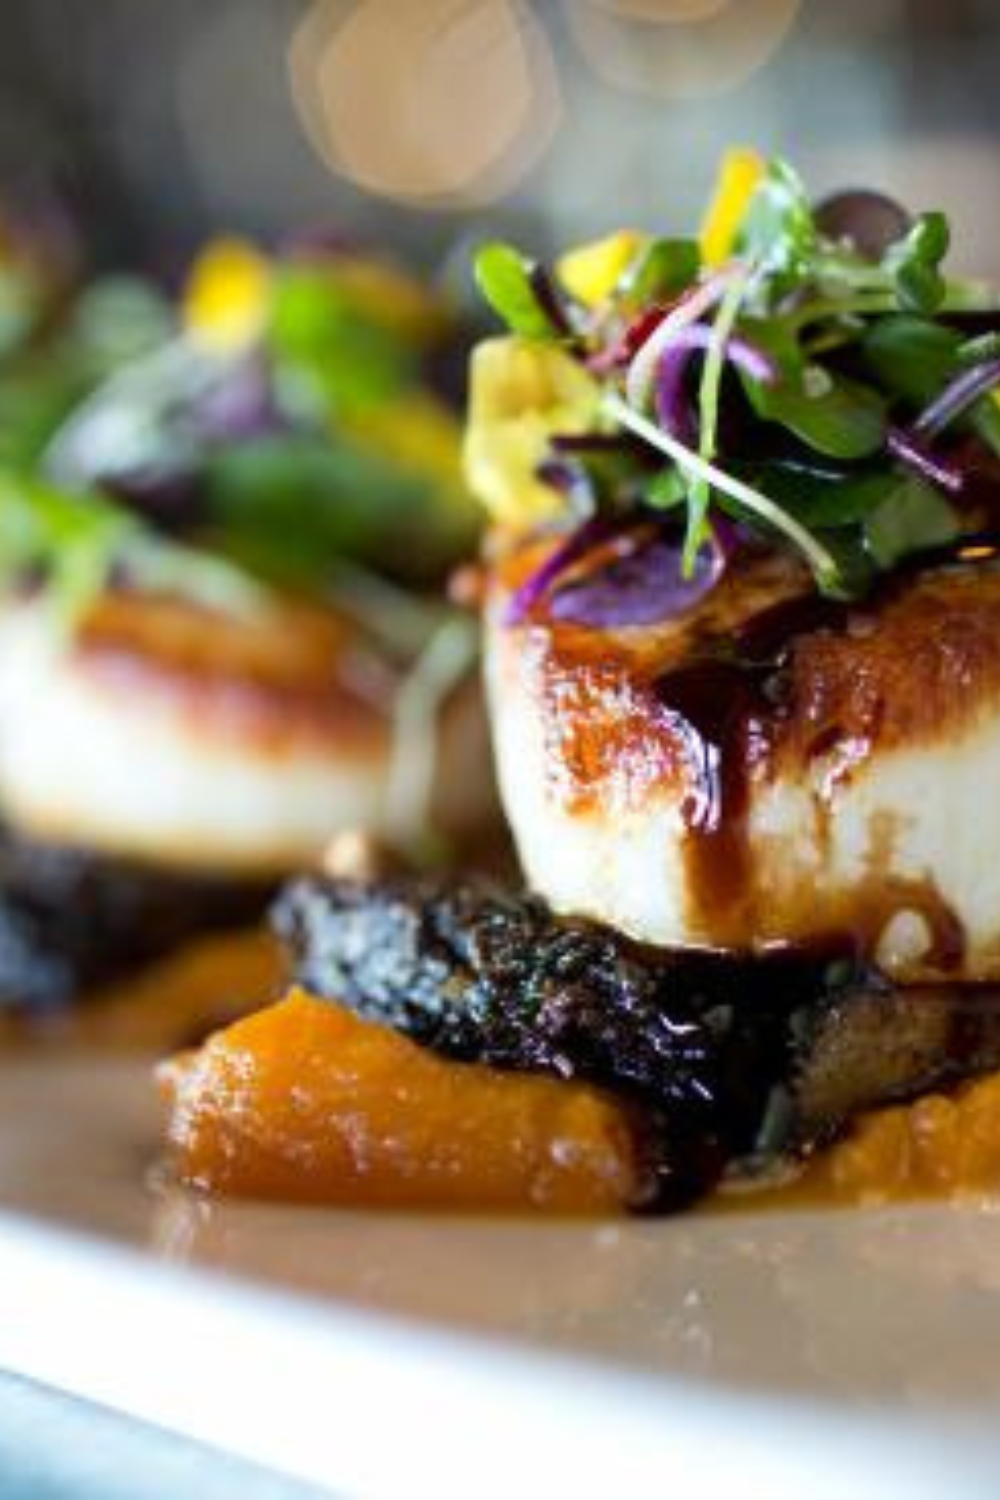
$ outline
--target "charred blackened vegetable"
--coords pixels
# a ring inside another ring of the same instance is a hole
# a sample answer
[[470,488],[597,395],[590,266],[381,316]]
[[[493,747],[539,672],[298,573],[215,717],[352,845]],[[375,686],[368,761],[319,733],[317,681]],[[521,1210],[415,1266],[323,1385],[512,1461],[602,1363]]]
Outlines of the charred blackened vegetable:
[[41,844],[0,829],[0,1011],[7,1007],[34,1013],[59,1009],[86,992],[170,951],[178,943],[201,932],[251,921],[267,902],[267,885],[163,870],[77,848]]
[[996,992],[967,987],[899,992],[846,957],[793,955],[753,961],[642,948],[605,926],[557,917],[536,897],[468,886],[446,889],[423,882],[367,883],[317,879],[299,880],[286,890],[275,908],[275,926],[293,953],[298,980],[313,993],[341,1002],[453,1058],[600,1082],[637,1103],[656,1188],[648,1207],[671,1208],[710,1188],[729,1165],[754,1170],[834,1136],[855,1112],[995,1067],[1000,1060],[1000,1006]]

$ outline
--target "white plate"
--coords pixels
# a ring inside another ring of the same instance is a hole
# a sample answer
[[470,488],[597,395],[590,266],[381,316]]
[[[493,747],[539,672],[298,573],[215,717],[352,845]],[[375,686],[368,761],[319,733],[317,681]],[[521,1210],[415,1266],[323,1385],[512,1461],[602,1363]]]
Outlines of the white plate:
[[987,1209],[926,1207],[844,1213],[742,1212],[602,1225],[343,1213],[195,1200],[155,1182],[157,1111],[145,1063],[77,1055],[54,1059],[10,1058],[0,1063],[0,1364],[344,1492],[411,1496],[572,1494],[782,1497],[979,1497],[1000,1492],[1000,1218]]

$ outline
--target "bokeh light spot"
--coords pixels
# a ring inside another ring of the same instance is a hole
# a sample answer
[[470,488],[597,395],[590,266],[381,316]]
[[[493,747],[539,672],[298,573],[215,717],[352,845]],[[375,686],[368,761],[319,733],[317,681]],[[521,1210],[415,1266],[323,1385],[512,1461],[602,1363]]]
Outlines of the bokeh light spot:
[[458,208],[489,201],[512,189],[545,150],[557,126],[560,110],[558,80],[547,36],[527,6],[510,0],[428,0],[400,5],[399,0],[323,0],[309,12],[294,34],[289,56],[293,96],[308,137],[330,168],[372,193],[429,207]]
[[619,88],[672,98],[693,98],[719,94],[736,87],[769,60],[784,40],[799,11],[800,0],[668,0],[616,0],[564,0],[564,13],[576,43],[594,71]]

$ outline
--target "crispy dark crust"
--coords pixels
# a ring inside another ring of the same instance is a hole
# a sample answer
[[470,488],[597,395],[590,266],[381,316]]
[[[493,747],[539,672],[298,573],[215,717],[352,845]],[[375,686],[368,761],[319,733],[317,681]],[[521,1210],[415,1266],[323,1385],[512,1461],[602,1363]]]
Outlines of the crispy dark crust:
[[867,1107],[908,1098],[1000,1065],[1000,992],[969,986],[904,991],[842,959],[795,954],[754,962],[643,949],[602,926],[555,917],[538,898],[484,888],[306,879],[288,886],[275,907],[275,925],[291,951],[297,977],[312,993],[342,1002],[450,1057],[585,1078],[613,1088],[638,1106],[650,1187],[643,1208],[675,1208],[711,1187],[726,1168],[757,1169],[834,1137],[854,1114]]
[[271,885],[170,872],[77,849],[40,844],[0,829],[0,1009],[30,1012],[52,1011],[75,1001],[88,992],[167,952],[184,939],[214,929],[240,925],[261,915],[272,889]]

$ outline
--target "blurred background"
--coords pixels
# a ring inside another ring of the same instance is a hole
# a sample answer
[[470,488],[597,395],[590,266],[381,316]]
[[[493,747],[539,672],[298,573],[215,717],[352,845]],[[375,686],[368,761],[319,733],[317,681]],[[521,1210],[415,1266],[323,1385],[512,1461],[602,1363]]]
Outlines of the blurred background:
[[71,197],[106,264],[138,259],[169,274],[207,231],[223,225],[268,236],[304,226],[328,226],[360,240],[383,240],[430,266],[493,230],[517,233],[539,249],[623,222],[674,233],[689,226],[702,201],[722,146],[739,141],[791,155],[817,190],[862,183],[885,188],[914,207],[943,206],[955,218],[958,269],[1000,270],[995,228],[1000,219],[1000,5],[990,0],[497,0],[2,0],[0,56],[0,184],[35,190],[40,179]]

